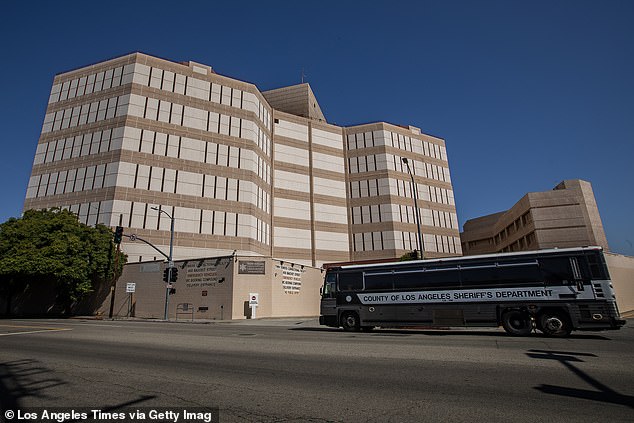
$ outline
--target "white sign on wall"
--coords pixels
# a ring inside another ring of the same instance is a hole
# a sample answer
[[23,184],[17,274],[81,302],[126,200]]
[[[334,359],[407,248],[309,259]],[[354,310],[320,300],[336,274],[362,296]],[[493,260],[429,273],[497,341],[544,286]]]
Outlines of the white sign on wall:
[[136,288],[136,283],[127,283],[126,286],[126,293],[134,293]]
[[249,305],[252,306],[258,306],[259,304],[259,293],[250,293],[249,296]]

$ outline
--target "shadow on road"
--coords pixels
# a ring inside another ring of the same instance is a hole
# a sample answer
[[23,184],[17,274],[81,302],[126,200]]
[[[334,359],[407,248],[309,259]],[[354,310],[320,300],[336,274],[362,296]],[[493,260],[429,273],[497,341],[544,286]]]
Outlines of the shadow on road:
[[586,353],[542,350],[530,350],[526,353],[528,357],[536,359],[555,360],[559,362],[565,367],[596,390],[590,390],[573,388],[543,384],[534,388],[543,393],[547,394],[578,398],[600,402],[627,406],[634,409],[634,396],[620,394],[591,376],[574,365],[573,363],[581,363],[585,361],[580,357],[598,358],[595,354]]
[[[490,329],[486,330],[453,328],[437,328],[433,329],[425,328],[403,328],[401,329],[375,329],[364,333],[368,336],[418,336],[422,335],[427,336],[452,336],[461,335],[478,337],[476,336],[498,337],[507,338],[511,336],[500,330],[494,330]],[[293,331],[326,332],[354,334],[356,332],[344,332],[342,328],[322,327],[295,327],[287,329]],[[611,340],[601,335],[581,334],[571,334],[568,339],[606,340]],[[534,333],[529,337],[553,339],[541,333],[540,333]]]
[[[24,398],[34,398],[54,403],[56,399],[49,390],[69,383],[55,376],[53,370],[45,367],[39,361],[32,359],[23,359],[0,363],[0,411],[25,409]],[[119,404],[99,408],[105,412],[112,412],[156,398],[156,396],[145,395]],[[0,416],[1,423],[4,416]]]
[[37,360],[29,359],[22,359],[0,363],[0,408],[4,410],[11,409],[19,409],[22,398],[31,397],[41,399],[50,398],[46,391],[55,387],[66,384],[64,381],[54,376],[52,371],[42,365]]

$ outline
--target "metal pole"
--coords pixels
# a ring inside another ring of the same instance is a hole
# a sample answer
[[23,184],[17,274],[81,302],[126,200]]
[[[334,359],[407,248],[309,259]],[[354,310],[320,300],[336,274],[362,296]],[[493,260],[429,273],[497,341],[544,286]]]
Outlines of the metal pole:
[[173,260],[173,250],[174,228],[174,219],[173,215],[169,215],[166,211],[160,210],[164,213],[171,219],[170,232],[170,246],[168,262],[168,282],[166,288],[165,311],[164,316],[164,320],[169,320],[168,312],[169,302],[169,292],[170,288],[169,287],[171,283],[172,278]]
[[[114,310],[115,300],[115,296],[117,281],[117,275],[121,245],[117,243],[116,253],[114,261],[114,265],[113,278],[111,284],[111,300],[109,312],[109,318],[112,319]],[[122,219],[124,215],[120,214],[119,219],[119,226],[122,226]]]
[[416,224],[417,222],[418,238],[418,243],[420,254],[420,258],[424,260],[424,249],[423,244],[421,227],[419,211],[418,205],[417,190],[413,175],[410,168],[407,158],[402,158],[402,162],[405,163],[406,167],[411,179],[413,196],[414,201]]
[[[168,320],[169,294],[171,281],[172,277],[173,261],[173,251],[174,229],[174,217],[159,207],[151,207],[151,209],[159,212],[159,220],[160,218],[160,214],[163,213],[170,218],[170,246],[168,260],[168,279],[166,283],[165,305],[164,314],[164,320]],[[157,248],[152,245],[152,246],[160,252]],[[143,241],[150,245],[147,241]]]

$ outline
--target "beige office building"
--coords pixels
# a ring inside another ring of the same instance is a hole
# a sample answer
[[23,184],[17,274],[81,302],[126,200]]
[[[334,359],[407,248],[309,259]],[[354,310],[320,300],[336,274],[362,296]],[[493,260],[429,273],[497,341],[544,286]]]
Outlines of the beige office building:
[[[174,256],[176,260],[233,255],[270,257],[316,267],[326,262],[395,257],[418,248],[411,181],[401,158],[408,158],[416,183],[426,257],[461,255],[461,250],[454,198],[444,140],[423,134],[418,128],[379,123],[344,128],[328,123],[308,83],[262,92],[255,85],[216,74],[211,67],[193,62],[177,63],[139,53],[133,53],[55,76],[26,194],[25,209],[63,207],[77,213],[82,223],[123,226],[125,235],[133,234],[168,252],[171,215],[175,224]],[[162,255],[143,242],[124,239],[122,247],[131,262],[162,260]]]
[[465,255],[572,247],[589,246],[601,246],[607,251],[608,245],[591,184],[581,180],[565,180],[549,191],[528,193],[512,207],[506,211],[469,220],[464,224],[464,230],[461,234],[462,248]]

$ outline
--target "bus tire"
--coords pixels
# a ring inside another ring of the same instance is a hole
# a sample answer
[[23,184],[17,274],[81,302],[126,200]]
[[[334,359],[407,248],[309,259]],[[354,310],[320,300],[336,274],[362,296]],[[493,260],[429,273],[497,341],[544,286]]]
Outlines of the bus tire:
[[520,310],[507,310],[502,315],[502,326],[507,333],[514,336],[528,336],[532,331],[533,325],[529,314]]
[[342,313],[341,321],[341,325],[345,331],[350,332],[358,332],[360,329],[360,322],[358,314],[355,312],[349,312]]
[[546,335],[552,337],[565,337],[569,336],[572,330],[572,326],[569,318],[565,312],[558,310],[545,310],[540,315],[538,320],[539,324],[539,329]]

